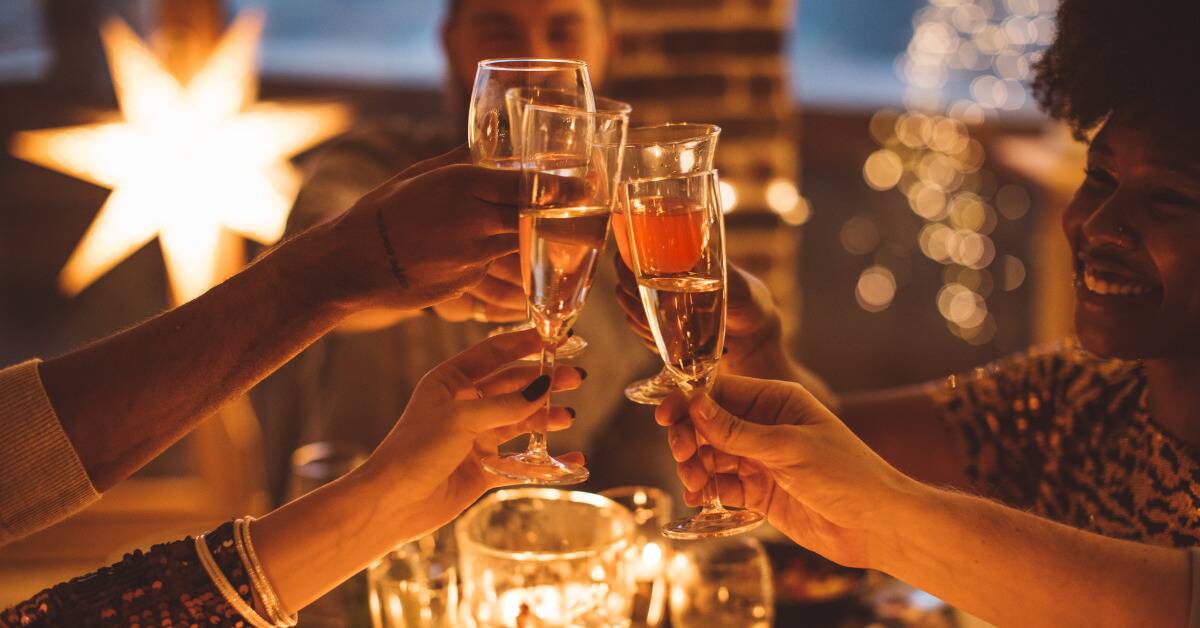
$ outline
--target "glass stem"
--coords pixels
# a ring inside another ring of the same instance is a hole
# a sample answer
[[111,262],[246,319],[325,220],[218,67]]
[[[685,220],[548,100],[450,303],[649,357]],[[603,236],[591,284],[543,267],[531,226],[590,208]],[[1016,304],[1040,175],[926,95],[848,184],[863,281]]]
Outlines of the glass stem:
[[708,481],[702,489],[701,495],[702,497],[701,514],[714,514],[727,512],[719,497],[718,475],[716,472],[716,456],[714,451],[713,458],[713,467],[708,474]]
[[[716,450],[710,450],[712,454],[711,467],[708,472],[708,481],[702,489],[701,495],[702,499],[701,514],[719,514],[727,512],[722,503],[719,496],[718,474],[716,469],[717,459]],[[707,394],[711,389],[715,380],[715,372],[710,372],[701,377],[697,377],[687,382],[688,394]],[[697,446],[708,444],[700,433],[696,432]]]
[[[541,458],[548,457],[547,439],[544,432],[535,431],[531,433],[526,453]],[[543,339],[540,364],[540,374],[552,374],[555,366],[556,346]],[[545,403],[545,416],[549,416],[551,405],[551,394],[547,391]]]

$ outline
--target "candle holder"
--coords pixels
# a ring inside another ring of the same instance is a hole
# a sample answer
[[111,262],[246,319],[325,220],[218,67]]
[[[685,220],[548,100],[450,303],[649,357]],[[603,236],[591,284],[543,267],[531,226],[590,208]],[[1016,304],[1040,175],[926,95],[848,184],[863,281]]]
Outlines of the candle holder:
[[629,626],[635,590],[633,563],[635,524],[632,516],[622,505],[600,495],[546,488],[519,488],[494,491],[465,513],[455,525],[462,581],[462,619],[465,625],[483,628],[580,628]]
[[666,567],[672,555],[671,541],[661,534],[661,528],[672,520],[672,500],[665,492],[656,488],[644,486],[623,486],[601,491],[601,495],[610,498],[623,506],[633,514],[637,530],[635,534],[633,564],[634,576],[637,589],[632,612],[632,626],[636,628],[652,628],[662,625],[665,616],[666,600]]

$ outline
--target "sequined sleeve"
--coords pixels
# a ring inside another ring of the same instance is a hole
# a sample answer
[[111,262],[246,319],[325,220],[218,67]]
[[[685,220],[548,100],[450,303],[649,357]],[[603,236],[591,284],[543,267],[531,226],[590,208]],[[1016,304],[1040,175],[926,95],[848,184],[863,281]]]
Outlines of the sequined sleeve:
[[1027,507],[1033,502],[1040,488],[1045,473],[1056,466],[1061,452],[1059,440],[1062,436],[1056,425],[1057,405],[1068,397],[1075,370],[1067,349],[1056,348],[1049,350],[1036,350],[1007,358],[965,374],[950,377],[934,394],[935,405],[944,424],[963,440],[967,476],[982,492],[1017,507]]
[[[117,563],[47,589],[0,613],[0,628],[55,626],[245,626],[250,625],[224,599],[198,560],[193,537],[154,546],[148,551],[135,550]],[[234,545],[232,523],[226,523],[207,535],[205,539],[218,565],[233,586],[249,604],[253,604],[249,580]]]

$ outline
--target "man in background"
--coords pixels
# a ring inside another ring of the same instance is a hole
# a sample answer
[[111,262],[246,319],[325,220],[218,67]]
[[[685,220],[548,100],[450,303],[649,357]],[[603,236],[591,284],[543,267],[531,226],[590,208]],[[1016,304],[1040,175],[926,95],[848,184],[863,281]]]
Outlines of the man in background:
[[[369,451],[386,435],[420,377],[435,364],[478,341],[499,324],[525,320],[525,302],[515,258],[496,263],[488,278],[470,293],[423,315],[405,318],[393,312],[366,312],[306,351],[256,391],[255,401],[266,435],[268,474],[274,496],[283,497],[290,452],[302,444],[319,441],[349,442]],[[441,39],[447,62],[446,115],[441,120],[388,119],[371,121],[313,157],[289,221],[288,233],[296,233],[343,212],[355,199],[409,165],[465,142],[468,107],[478,60],[517,57],[583,59],[598,92],[603,88],[612,41],[604,0],[449,0]],[[580,392],[563,395],[577,409],[580,419],[571,430],[553,435],[551,452],[579,449],[587,452],[599,486],[632,481],[648,482],[655,476],[673,484],[670,458],[659,438],[633,439],[627,426],[634,424],[653,429],[649,411],[625,402],[622,390],[627,383],[654,370],[656,357],[642,348],[625,328],[623,312],[611,297],[615,280],[612,263],[600,263],[592,296],[575,328],[590,345],[573,363],[596,375]],[[608,430],[612,449],[626,453],[621,464],[596,449],[595,442],[605,426],[620,424],[621,430]],[[650,457],[664,466],[660,473],[642,472]],[[655,447],[654,453],[635,453],[633,440],[646,441],[638,446]],[[603,472],[605,468],[625,468],[626,476]]]

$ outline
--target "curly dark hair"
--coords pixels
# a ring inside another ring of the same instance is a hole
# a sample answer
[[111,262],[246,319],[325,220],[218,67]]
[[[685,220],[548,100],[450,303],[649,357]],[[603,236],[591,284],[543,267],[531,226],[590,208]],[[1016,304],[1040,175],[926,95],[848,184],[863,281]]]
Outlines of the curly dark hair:
[[1048,114],[1067,123],[1081,137],[1103,124],[1114,112],[1148,115],[1157,120],[1186,121],[1194,127],[1200,119],[1200,0],[1062,0],[1058,10],[1057,37],[1036,67],[1034,91],[1041,105]]

